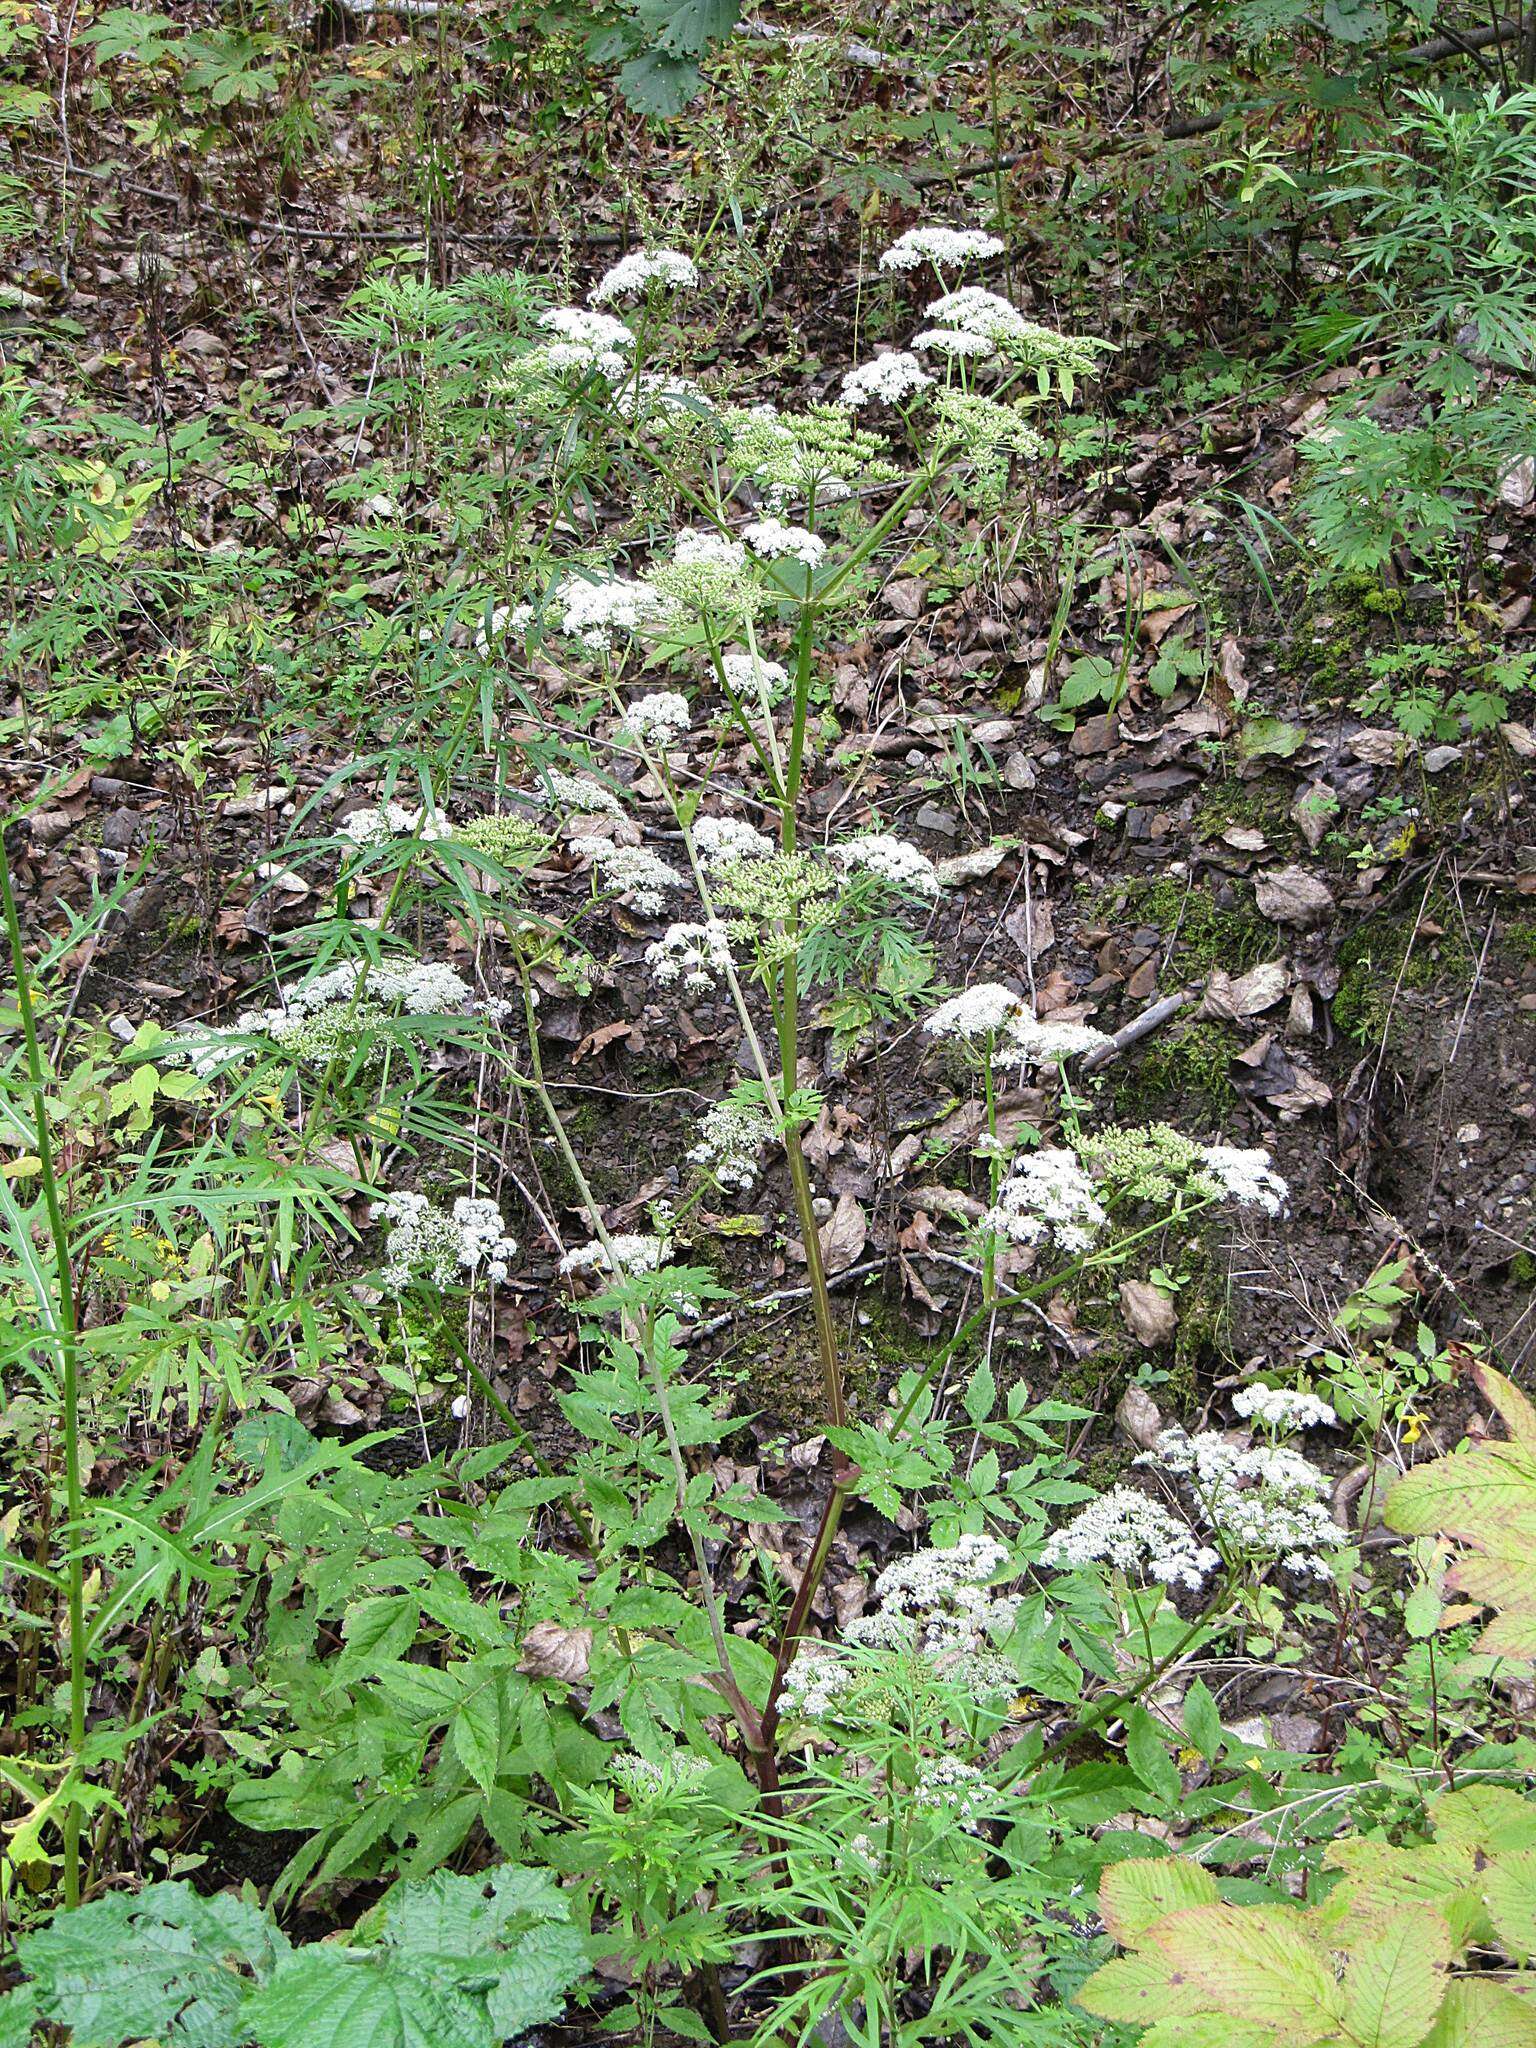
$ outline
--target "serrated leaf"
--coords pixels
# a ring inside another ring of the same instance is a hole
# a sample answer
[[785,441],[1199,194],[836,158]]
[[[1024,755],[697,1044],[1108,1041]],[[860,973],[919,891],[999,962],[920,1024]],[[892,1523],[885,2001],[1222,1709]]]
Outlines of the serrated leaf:
[[1088,1978],[1077,1992],[1077,2003],[1090,2014],[1126,2025],[1141,2026],[1162,2018],[1187,2018],[1208,2009],[1209,2002],[1187,1982],[1178,1982],[1172,1965],[1162,1955],[1140,1952],[1113,1959]]
[[1529,1849],[1502,1855],[1481,1877],[1483,1896],[1492,1924],[1504,1946],[1523,1962],[1536,1956],[1536,1850]]
[[639,114],[660,118],[670,118],[678,114],[702,90],[703,80],[699,67],[690,60],[672,58],[657,50],[649,50],[625,63],[617,74],[619,88],[627,104]]
[[495,1785],[502,1746],[502,1708],[499,1682],[491,1678],[467,1695],[449,1723],[449,1733],[455,1753],[466,1770],[484,1792],[489,1793]]
[[737,0],[642,0],[636,11],[637,19],[658,50],[669,58],[698,58],[711,44],[729,37],[738,17]]
[[1181,1784],[1179,1773],[1169,1754],[1159,1727],[1144,1707],[1137,1705],[1127,1718],[1126,1756],[1138,1779],[1156,1797],[1169,1806],[1176,1806],[1180,1798]]
[[484,2004],[450,1984],[434,1980],[394,1953],[356,1958],[312,1948],[291,1959],[250,2003],[244,2016],[251,2035],[264,2048],[495,2048],[495,2038]]
[[1451,1981],[1432,2029],[1424,2038],[1420,2048],[1536,2048],[1536,2009],[1489,1978],[1461,1977]]
[[1308,2044],[1335,2031],[1340,1998],[1331,1967],[1313,1942],[1299,1913],[1278,1907],[1242,1907],[1220,1904],[1173,1912],[1148,1930],[1147,1940],[1174,1971],[1182,1974],[1205,2008],[1229,2013],[1239,2023],[1268,2028],[1284,2043]]
[[184,1882],[152,1884],[136,1898],[119,1894],[88,1904],[19,1939],[17,1957],[36,1986],[39,2007],[83,2044],[131,2040],[180,2027],[180,2038],[231,2041],[239,2037],[233,2020],[252,1985],[288,1957],[289,1942],[257,1907],[225,1894],[201,1897]]
[[1401,1912],[1353,1948],[1345,1981],[1344,2029],[1357,2048],[1414,2048],[1432,2023],[1443,1996],[1453,1946],[1451,1932],[1443,1917],[1431,1908]]
[[1182,1706],[1182,1718],[1185,1732],[1207,1761],[1214,1762],[1220,1755],[1225,1738],[1220,1716],[1213,1697],[1202,1680],[1196,1679],[1186,1692]]
[[1216,1881],[1204,1867],[1185,1858],[1171,1857],[1132,1858],[1113,1865],[1102,1874],[1099,1890],[1099,1911],[1107,1930],[1120,1942],[1134,1946],[1154,1923],[1177,1910],[1219,1902]]
[[967,1417],[977,1427],[990,1419],[996,1405],[997,1393],[995,1376],[989,1362],[984,1359],[977,1367],[966,1386],[963,1403]]

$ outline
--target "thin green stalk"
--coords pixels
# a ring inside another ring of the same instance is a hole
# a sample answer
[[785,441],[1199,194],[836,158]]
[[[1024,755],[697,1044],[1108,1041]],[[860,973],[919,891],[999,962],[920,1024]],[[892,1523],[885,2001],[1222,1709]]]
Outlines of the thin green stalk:
[[[58,1293],[57,1334],[60,1357],[64,1462],[69,1527],[66,1588],[69,1635],[69,1740],[76,1762],[84,1749],[87,1683],[84,1622],[84,1556],[81,1539],[84,1518],[80,1451],[78,1325],[69,1243],[60,1198],[50,1133],[40,1047],[3,830],[0,830],[0,890],[24,1039],[41,1183],[54,1255]],[[73,1799],[66,1807],[63,1819],[64,1905],[71,1910],[80,1904],[80,1806]]]

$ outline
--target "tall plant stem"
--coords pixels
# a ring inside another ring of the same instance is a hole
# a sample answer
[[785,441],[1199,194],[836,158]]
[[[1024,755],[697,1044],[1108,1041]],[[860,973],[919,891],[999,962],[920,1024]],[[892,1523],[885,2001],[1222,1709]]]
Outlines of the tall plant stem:
[[[83,1496],[80,1453],[78,1323],[70,1249],[59,1192],[49,1126],[42,1061],[4,835],[0,829],[0,893],[22,1025],[41,1182],[55,1262],[58,1297],[56,1335],[60,1360],[65,1481],[68,1516],[66,1594],[69,1636],[69,1738],[73,1757],[78,1761],[84,1747],[87,1685],[84,1618]],[[63,1815],[64,1904],[72,1909],[80,1904],[80,1807],[71,1799]],[[38,1305],[52,1319],[48,1304]]]

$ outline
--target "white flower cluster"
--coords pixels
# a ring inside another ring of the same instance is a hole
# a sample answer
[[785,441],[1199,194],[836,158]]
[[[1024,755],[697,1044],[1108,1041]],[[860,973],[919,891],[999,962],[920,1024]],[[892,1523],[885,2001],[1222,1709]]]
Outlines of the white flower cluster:
[[709,1759],[683,1749],[676,1749],[660,1762],[629,1752],[621,1753],[610,1757],[609,1768],[612,1774],[634,1799],[653,1800],[674,1792],[688,1790],[709,1773],[712,1766]]
[[857,872],[868,873],[894,890],[929,899],[937,898],[942,887],[937,871],[929,857],[912,844],[890,834],[872,833],[830,848],[830,857],[845,878]]
[[1321,1553],[1344,1544],[1348,1533],[1335,1522],[1323,1500],[1331,1488],[1327,1475],[1298,1452],[1274,1444],[1241,1449],[1215,1430],[1190,1436],[1180,1427],[1161,1431],[1154,1448],[1136,1460],[1188,1480],[1201,1518],[1224,1551],[1252,1563],[1275,1559],[1299,1576],[1327,1579],[1331,1573]]
[[763,560],[793,560],[812,570],[824,560],[827,552],[826,543],[805,527],[770,518],[747,525],[743,530],[743,541],[752,554]]
[[341,1055],[358,1029],[376,1024],[393,1011],[409,1016],[470,1013],[497,1014],[500,1004],[477,1004],[472,989],[451,966],[416,962],[407,967],[352,961],[340,963],[303,985],[282,990],[276,1005],[240,1013],[232,1030],[201,1034],[187,1046],[187,1056],[194,1071],[205,1078],[247,1058],[251,1048],[236,1041],[253,1037],[267,1037],[295,1058],[310,1064],[323,1064]]
[[687,992],[701,993],[711,989],[732,961],[727,930],[719,919],[701,923],[673,923],[661,938],[647,946],[645,959],[658,986],[668,987],[680,981]]
[[545,795],[551,805],[563,806],[570,813],[583,816],[604,815],[619,817],[624,815],[622,806],[612,791],[592,777],[551,768],[544,770]]
[[537,363],[555,372],[599,373],[613,382],[627,376],[634,337],[622,321],[604,314],[573,307],[550,308],[540,315],[539,325],[560,337],[538,351]]
[[625,708],[617,729],[617,736],[642,746],[648,745],[664,751],[674,745],[690,728],[691,714],[686,698],[677,692],[662,691],[649,693],[633,701]]
[[708,1170],[721,1187],[749,1193],[758,1179],[760,1154],[776,1135],[773,1119],[764,1106],[753,1103],[724,1101],[709,1109],[700,1120],[698,1141],[686,1153],[687,1162]]
[[923,1031],[934,1038],[970,1041],[995,1037],[1006,1030],[1023,1009],[1022,999],[1013,991],[998,983],[979,983],[940,1005],[924,1022]]
[[350,813],[337,827],[340,836],[359,846],[372,846],[385,843],[394,838],[419,833],[425,841],[451,836],[451,827],[443,820],[433,820],[422,830],[423,810],[388,801],[379,807],[364,807]]
[[[558,614],[558,630],[597,652],[611,648],[615,633],[637,633],[667,617],[670,608],[664,595],[644,579],[572,576],[564,580],[551,594],[550,605]],[[530,608],[518,607],[512,623],[523,626],[531,614]]]
[[1222,1145],[1201,1147],[1201,1172],[1225,1196],[1243,1206],[1257,1206],[1271,1216],[1279,1214],[1289,1194],[1288,1184],[1272,1168],[1269,1154],[1262,1148],[1241,1148]]
[[459,1197],[448,1212],[436,1208],[425,1195],[405,1191],[386,1198],[380,1212],[390,1225],[381,1277],[386,1286],[399,1290],[422,1276],[438,1287],[449,1285],[466,1273],[473,1275],[482,1270],[493,1283],[505,1282],[518,1249],[495,1202],[485,1198]]
[[705,816],[697,819],[693,827],[694,843],[701,865],[710,870],[719,870],[746,860],[771,858],[777,850],[773,841],[747,821],[728,816]]
[[593,306],[641,296],[654,284],[668,291],[696,289],[700,281],[696,264],[684,254],[668,249],[649,251],[643,249],[631,252],[610,268],[588,293]]
[[652,566],[652,581],[672,607],[704,616],[727,614],[736,619],[751,615],[761,603],[761,589],[749,580],[747,550],[743,542],[715,532],[684,528],[677,534],[670,560]]
[[1059,1067],[1068,1059],[1103,1049],[1112,1042],[1108,1035],[1085,1023],[1038,1018],[1023,1007],[1006,1027],[1007,1051],[1023,1065],[1030,1068]]
[[[609,1237],[619,1267],[632,1274],[657,1270],[664,1262],[667,1249],[666,1241],[658,1236],[638,1233],[621,1233]],[[595,1239],[568,1252],[560,1260],[559,1272],[566,1276],[588,1273],[606,1273],[613,1270],[607,1247],[599,1240]]]
[[1241,1389],[1234,1395],[1232,1405],[1238,1416],[1256,1421],[1276,1431],[1285,1432],[1316,1427],[1331,1427],[1337,1425],[1338,1418],[1332,1406],[1313,1394],[1293,1390],[1255,1385]]
[[910,351],[891,351],[879,355],[846,373],[841,382],[841,402],[853,410],[871,402],[896,404],[933,384],[935,380]]
[[953,359],[985,360],[996,354],[996,342],[990,337],[967,329],[953,328],[929,328],[919,331],[913,338],[913,348],[947,356]]
[[1074,1152],[1063,1148],[1044,1148],[1017,1162],[1000,1188],[996,1204],[983,1215],[983,1226],[1023,1246],[1034,1246],[1052,1237],[1063,1252],[1074,1253],[1088,1250],[1109,1217],[1097,1198],[1093,1182]]
[[716,409],[712,400],[695,381],[655,371],[643,371],[614,394],[614,409],[627,418],[645,418],[673,425],[691,422],[703,426],[712,418]]
[[1221,1561],[1216,1550],[1197,1542],[1190,1530],[1153,1499],[1131,1487],[1118,1486],[1084,1506],[1072,1520],[1048,1539],[1040,1555],[1043,1566],[1065,1570],[1102,1562],[1130,1576],[1197,1589]]
[[909,229],[879,257],[880,268],[890,271],[910,271],[927,261],[940,270],[962,266],[967,262],[989,258],[1003,253],[1005,244],[996,237],[977,230],[957,230],[942,226],[929,226]]
[[962,331],[994,342],[1027,334],[1031,325],[1006,298],[983,288],[971,286],[944,295],[927,306],[926,315],[945,329]]
[[994,1803],[985,1775],[979,1768],[953,1756],[946,1755],[935,1759],[924,1759],[917,1764],[912,1798],[914,1806],[925,1812],[947,1815],[968,1831],[977,1827]]
[[661,911],[666,893],[686,889],[684,878],[646,847],[617,845],[601,838],[581,836],[570,841],[572,851],[590,860],[608,886],[617,893],[628,897],[636,909],[646,916]]
[[788,671],[780,664],[746,651],[733,650],[722,655],[721,666],[727,684],[738,695],[752,694],[772,704],[789,685]]
[[[879,1609],[848,1624],[844,1638],[854,1648],[920,1657],[979,1702],[993,1701],[1017,1691],[1018,1677],[1013,1665],[992,1646],[1006,1637],[1015,1623],[1020,1597],[991,1593],[986,1583],[1008,1559],[1005,1547],[986,1535],[967,1534],[948,1549],[926,1549],[899,1560],[880,1574],[873,1585]],[[807,1719],[834,1718],[880,1702],[886,1686],[878,1667],[869,1672],[825,1644],[809,1642],[800,1647],[785,1677],[785,1703]]]

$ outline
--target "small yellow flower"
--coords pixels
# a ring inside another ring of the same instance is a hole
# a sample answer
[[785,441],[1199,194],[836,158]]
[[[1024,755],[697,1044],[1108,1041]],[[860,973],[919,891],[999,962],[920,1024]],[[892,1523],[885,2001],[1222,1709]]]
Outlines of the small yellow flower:
[[150,1284],[149,1292],[152,1299],[162,1303],[169,1299],[172,1291],[169,1283],[162,1279],[157,1279]]
[[1403,1434],[1403,1442],[1409,1445],[1416,1444],[1420,1439],[1427,1416],[1414,1411],[1406,1416],[1406,1427]]
[[1202,1752],[1192,1747],[1186,1746],[1179,1749],[1177,1753],[1177,1761],[1181,1770],[1191,1770],[1199,1766],[1203,1760]]

